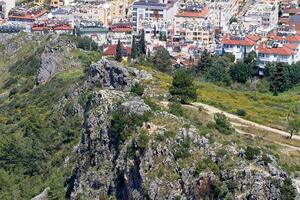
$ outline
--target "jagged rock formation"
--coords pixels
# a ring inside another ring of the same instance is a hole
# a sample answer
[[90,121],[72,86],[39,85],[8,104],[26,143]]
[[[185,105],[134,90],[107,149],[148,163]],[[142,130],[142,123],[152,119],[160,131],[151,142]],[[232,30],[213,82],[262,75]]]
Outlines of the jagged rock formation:
[[[85,121],[84,125],[85,131],[78,149],[78,161],[72,178],[73,182],[69,187],[69,195],[71,199],[111,199],[115,198],[120,199],[201,199],[209,198],[214,199],[218,198],[247,199],[279,199],[280,193],[280,187],[287,176],[279,167],[274,157],[269,156],[271,163],[265,164],[261,155],[250,162],[244,158],[244,151],[233,144],[225,146],[216,142],[211,144],[209,135],[204,136],[199,134],[198,130],[192,126],[188,128],[180,128],[172,137],[159,141],[152,136],[145,149],[141,149],[134,141],[144,131],[143,127],[138,128],[134,136],[127,140],[118,151],[112,144],[113,139],[110,131],[111,115],[117,106],[118,102],[122,102],[125,112],[129,115],[133,113],[141,116],[152,109],[138,97],[131,97],[127,92],[134,81],[148,75],[130,77],[127,69],[112,61],[103,60],[92,65],[86,83],[90,87],[94,85],[102,87],[99,91],[95,92],[88,102],[84,111]],[[186,121],[166,112],[153,111],[155,116],[174,120],[183,125]],[[208,159],[210,167],[199,171],[199,160]],[[169,130],[162,128],[151,134],[164,135]],[[215,152],[223,148],[227,155],[220,156]],[[181,158],[182,151],[190,156]],[[184,150],[180,148],[187,145]],[[230,166],[227,160],[231,160]]]
[[71,56],[72,50],[73,52],[76,48],[75,43],[69,40],[63,39],[57,36],[56,38],[51,39],[51,40],[45,48],[41,56],[41,65],[37,78],[37,84],[40,84],[45,82],[59,72],[60,72],[72,67],[76,67],[80,65],[80,63],[75,60],[70,58]]
[[[275,157],[264,149],[250,159],[246,157],[248,144],[241,143],[242,136],[236,133],[228,138],[206,124],[210,119],[202,120],[200,115],[195,118],[171,114],[171,109],[157,104],[161,99],[166,100],[169,81],[165,81],[166,85],[154,83],[158,79],[155,74],[152,75],[143,70],[123,66],[122,64],[104,59],[92,64],[88,69],[86,65],[79,67],[80,74],[77,78],[69,80],[73,73],[69,69],[78,65],[73,50],[85,56],[86,51],[78,51],[72,42],[65,38],[51,36],[34,42],[24,48],[16,42],[4,44],[8,54],[25,51],[22,57],[26,67],[30,69],[30,63],[26,65],[29,56],[38,58],[33,71],[30,75],[31,81],[25,89],[21,87],[27,82],[18,82],[20,72],[16,65],[15,82],[8,86],[8,90],[19,89],[2,103],[4,112],[0,113],[4,131],[11,129],[1,136],[5,137],[11,132],[24,133],[24,138],[18,135],[10,138],[4,155],[10,155],[10,148],[16,149],[15,158],[22,157],[21,163],[14,176],[10,179],[11,163],[7,168],[7,173],[1,174],[8,195],[17,195],[17,199],[27,199],[36,195],[35,199],[63,199],[66,195],[68,199],[174,199],[249,199],[253,200],[264,199],[284,199],[282,189],[289,175],[281,169]],[[135,83],[149,84],[141,97],[129,92]],[[27,162],[27,156],[31,159],[40,151],[44,162],[38,162],[40,158]],[[29,174],[41,173],[32,179],[31,175],[24,175],[22,168]],[[31,46],[40,42],[38,53]],[[28,195],[28,186],[33,183],[36,185]],[[39,85],[33,86],[37,76]],[[13,112],[20,113],[11,119]],[[24,74],[22,81],[29,78]],[[33,147],[32,154],[26,154]],[[30,169],[24,168],[26,164],[30,165]],[[27,179],[22,183],[23,175]],[[121,123],[116,125],[116,118]],[[10,190],[13,185],[19,186]],[[58,77],[53,77],[63,71]],[[35,133],[30,135],[31,129]],[[30,52],[25,50],[30,47]]]

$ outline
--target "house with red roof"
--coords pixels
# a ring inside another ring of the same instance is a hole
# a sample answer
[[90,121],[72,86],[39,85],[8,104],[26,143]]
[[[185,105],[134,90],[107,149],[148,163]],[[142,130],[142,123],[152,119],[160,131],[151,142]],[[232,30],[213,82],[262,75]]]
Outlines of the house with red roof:
[[236,35],[230,36],[232,35],[225,35],[222,40],[222,44],[223,50],[225,53],[232,53],[235,57],[237,59],[243,59],[245,55],[251,52],[251,51],[255,51],[259,41],[260,41],[261,37],[257,35],[245,35],[247,36]]
[[187,41],[197,41],[200,43],[205,45],[212,44],[214,40],[214,31],[211,25],[207,21],[208,16],[209,12],[209,8],[205,5],[199,4],[203,7],[200,8],[180,9],[174,17],[174,33],[175,37],[180,37]]
[[299,51],[298,50],[297,45],[285,43],[284,44],[277,42],[273,40],[270,40],[258,46],[256,50],[257,53],[257,57],[258,67],[262,69],[265,67],[266,63],[271,62],[280,62],[290,64],[294,63],[298,61],[299,61],[298,56]]
[[31,31],[34,32],[45,33],[54,32],[60,34],[72,34],[74,30],[74,28],[68,21],[54,20],[45,20],[41,21],[38,21],[34,23],[31,27]]
[[131,45],[132,39],[132,34],[133,28],[131,23],[127,22],[120,22],[118,23],[112,24],[109,28],[108,39],[109,43],[113,45],[118,43],[119,39],[121,43],[125,45]]
[[[118,45],[110,45],[104,49],[102,56],[105,57],[114,57],[116,56],[117,46]],[[125,58],[130,55],[131,55],[131,48],[127,46],[122,45],[122,56]]]

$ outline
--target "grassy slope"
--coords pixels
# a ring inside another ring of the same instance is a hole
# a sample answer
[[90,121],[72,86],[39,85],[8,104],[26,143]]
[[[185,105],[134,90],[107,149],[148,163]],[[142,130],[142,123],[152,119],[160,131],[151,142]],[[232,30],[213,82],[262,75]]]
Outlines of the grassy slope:
[[[209,104],[229,112],[235,113],[237,108],[245,109],[248,115],[244,118],[263,124],[279,128],[284,128],[286,121],[286,116],[289,111],[299,104],[300,87],[297,87],[278,96],[274,96],[269,93],[248,92],[238,91],[218,86],[211,83],[201,82],[196,82],[199,98],[203,102]],[[295,146],[299,146],[296,141],[292,141],[277,135],[270,137],[270,133],[262,133],[252,129],[248,132],[257,136],[255,137],[237,134],[227,136],[222,134],[215,135],[215,140],[219,142],[225,143],[235,142],[241,146],[248,146],[246,145],[258,146],[264,149],[264,151],[276,155],[280,164],[285,170],[300,176],[300,152],[291,150],[283,146],[278,144],[279,143]],[[150,87],[160,91],[159,93],[166,93],[173,79],[170,76],[160,72],[156,72],[149,68],[140,66],[138,67],[149,72],[153,75],[154,80],[146,82],[146,84],[150,84]],[[189,109],[185,108],[189,118],[197,124],[197,122],[203,123],[207,123],[210,117],[204,112],[200,112],[196,109]],[[273,143],[263,138],[264,137],[276,141]],[[170,123],[172,127],[176,127],[174,124]],[[155,122],[159,125],[161,123]],[[206,131],[204,128],[204,134]]]
[[[262,93],[251,91],[240,91],[218,86],[212,83],[202,82],[196,82],[196,83],[199,100],[204,103],[209,104],[228,112],[235,114],[238,109],[244,109],[247,114],[244,118],[254,122],[280,129],[285,130],[287,114],[297,107],[300,107],[300,86],[294,88],[284,93],[275,96],[270,93]],[[155,80],[147,83],[152,85],[156,88],[159,88],[159,93],[163,93],[167,91],[173,79],[168,75],[160,72],[155,72],[151,69],[139,66],[144,69],[153,74]],[[300,111],[298,111],[297,116],[300,120]]]
[[[83,81],[82,77],[85,75],[87,65],[92,61],[100,59],[99,53],[76,50],[73,52],[72,59],[78,59],[82,64],[80,67],[62,72],[48,82],[35,88],[34,85],[39,66],[39,57],[42,51],[37,51],[33,47],[38,45],[34,40],[23,45],[19,52],[14,56],[8,58],[6,65],[0,65],[4,69],[5,73],[0,74],[0,90],[3,95],[0,99],[0,163],[1,167],[0,172],[0,199],[9,199],[13,196],[17,199],[29,199],[41,192],[46,187],[50,187],[50,199],[63,199],[65,194],[64,183],[70,175],[72,167],[61,168],[64,159],[72,154],[73,147],[79,142],[82,129],[82,117],[72,114],[62,118],[62,111],[57,109],[59,99],[73,90],[75,85],[80,85]],[[62,110],[71,110],[75,102],[72,100],[66,103]],[[16,88],[16,93],[10,96],[4,95]]]
[[[274,96],[270,93],[261,93],[250,91],[248,92],[238,91],[226,88],[220,87],[210,83],[197,82],[198,89],[198,93],[202,102],[215,106],[229,112],[234,113],[239,109],[243,109],[247,112],[246,119],[262,124],[270,126],[281,129],[285,129],[286,123],[286,118],[289,112],[297,106],[299,106],[300,91],[300,87],[297,87],[287,92]],[[299,115],[300,118],[300,112]]]

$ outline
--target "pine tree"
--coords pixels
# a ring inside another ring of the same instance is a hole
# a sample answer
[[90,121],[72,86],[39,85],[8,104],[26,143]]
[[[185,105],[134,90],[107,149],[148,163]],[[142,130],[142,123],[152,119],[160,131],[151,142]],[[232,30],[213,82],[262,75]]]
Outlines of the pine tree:
[[288,66],[286,64],[280,63],[275,63],[277,64],[272,64],[268,66],[267,65],[268,75],[268,79],[270,83],[270,88],[272,92],[276,95],[281,92],[283,92],[289,89],[291,86],[289,78],[288,70]]
[[116,53],[115,60],[119,62],[123,61],[122,60],[122,45],[119,39],[118,42],[116,49]]
[[206,68],[210,66],[212,61],[211,56],[207,50],[205,49],[202,54],[197,66],[197,70],[198,72],[202,71]]
[[142,55],[146,55],[146,49],[145,34],[143,30],[140,36],[139,45],[139,54]]
[[181,70],[178,70],[175,75],[173,79],[172,85],[170,89],[170,94],[174,96],[172,97],[178,98],[181,102],[182,103],[187,103],[191,101],[196,100],[197,97],[196,88],[194,85],[192,77],[185,71]]
[[133,36],[132,42],[132,46],[131,57],[132,59],[136,59],[137,58],[137,54],[138,52],[136,40],[135,36]]

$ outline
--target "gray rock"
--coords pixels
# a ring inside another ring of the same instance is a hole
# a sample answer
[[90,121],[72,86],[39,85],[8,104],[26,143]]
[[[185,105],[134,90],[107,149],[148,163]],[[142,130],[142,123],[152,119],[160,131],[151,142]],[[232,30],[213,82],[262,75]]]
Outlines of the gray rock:
[[47,196],[50,189],[49,187],[48,187],[44,189],[43,192],[31,199],[32,200],[46,200],[49,198]]
[[151,109],[148,105],[144,103],[144,101],[139,98],[133,98],[132,100],[122,103],[122,106],[124,106],[125,112],[129,114],[133,114],[132,113],[139,115],[142,115],[146,113],[147,112],[151,111]]
[[116,89],[124,91],[129,91],[130,88],[134,81],[130,79],[129,74],[125,67],[121,64],[113,61],[105,60],[107,59],[102,59],[102,60],[98,62],[91,65],[87,82],[90,86],[98,86],[111,89]]

